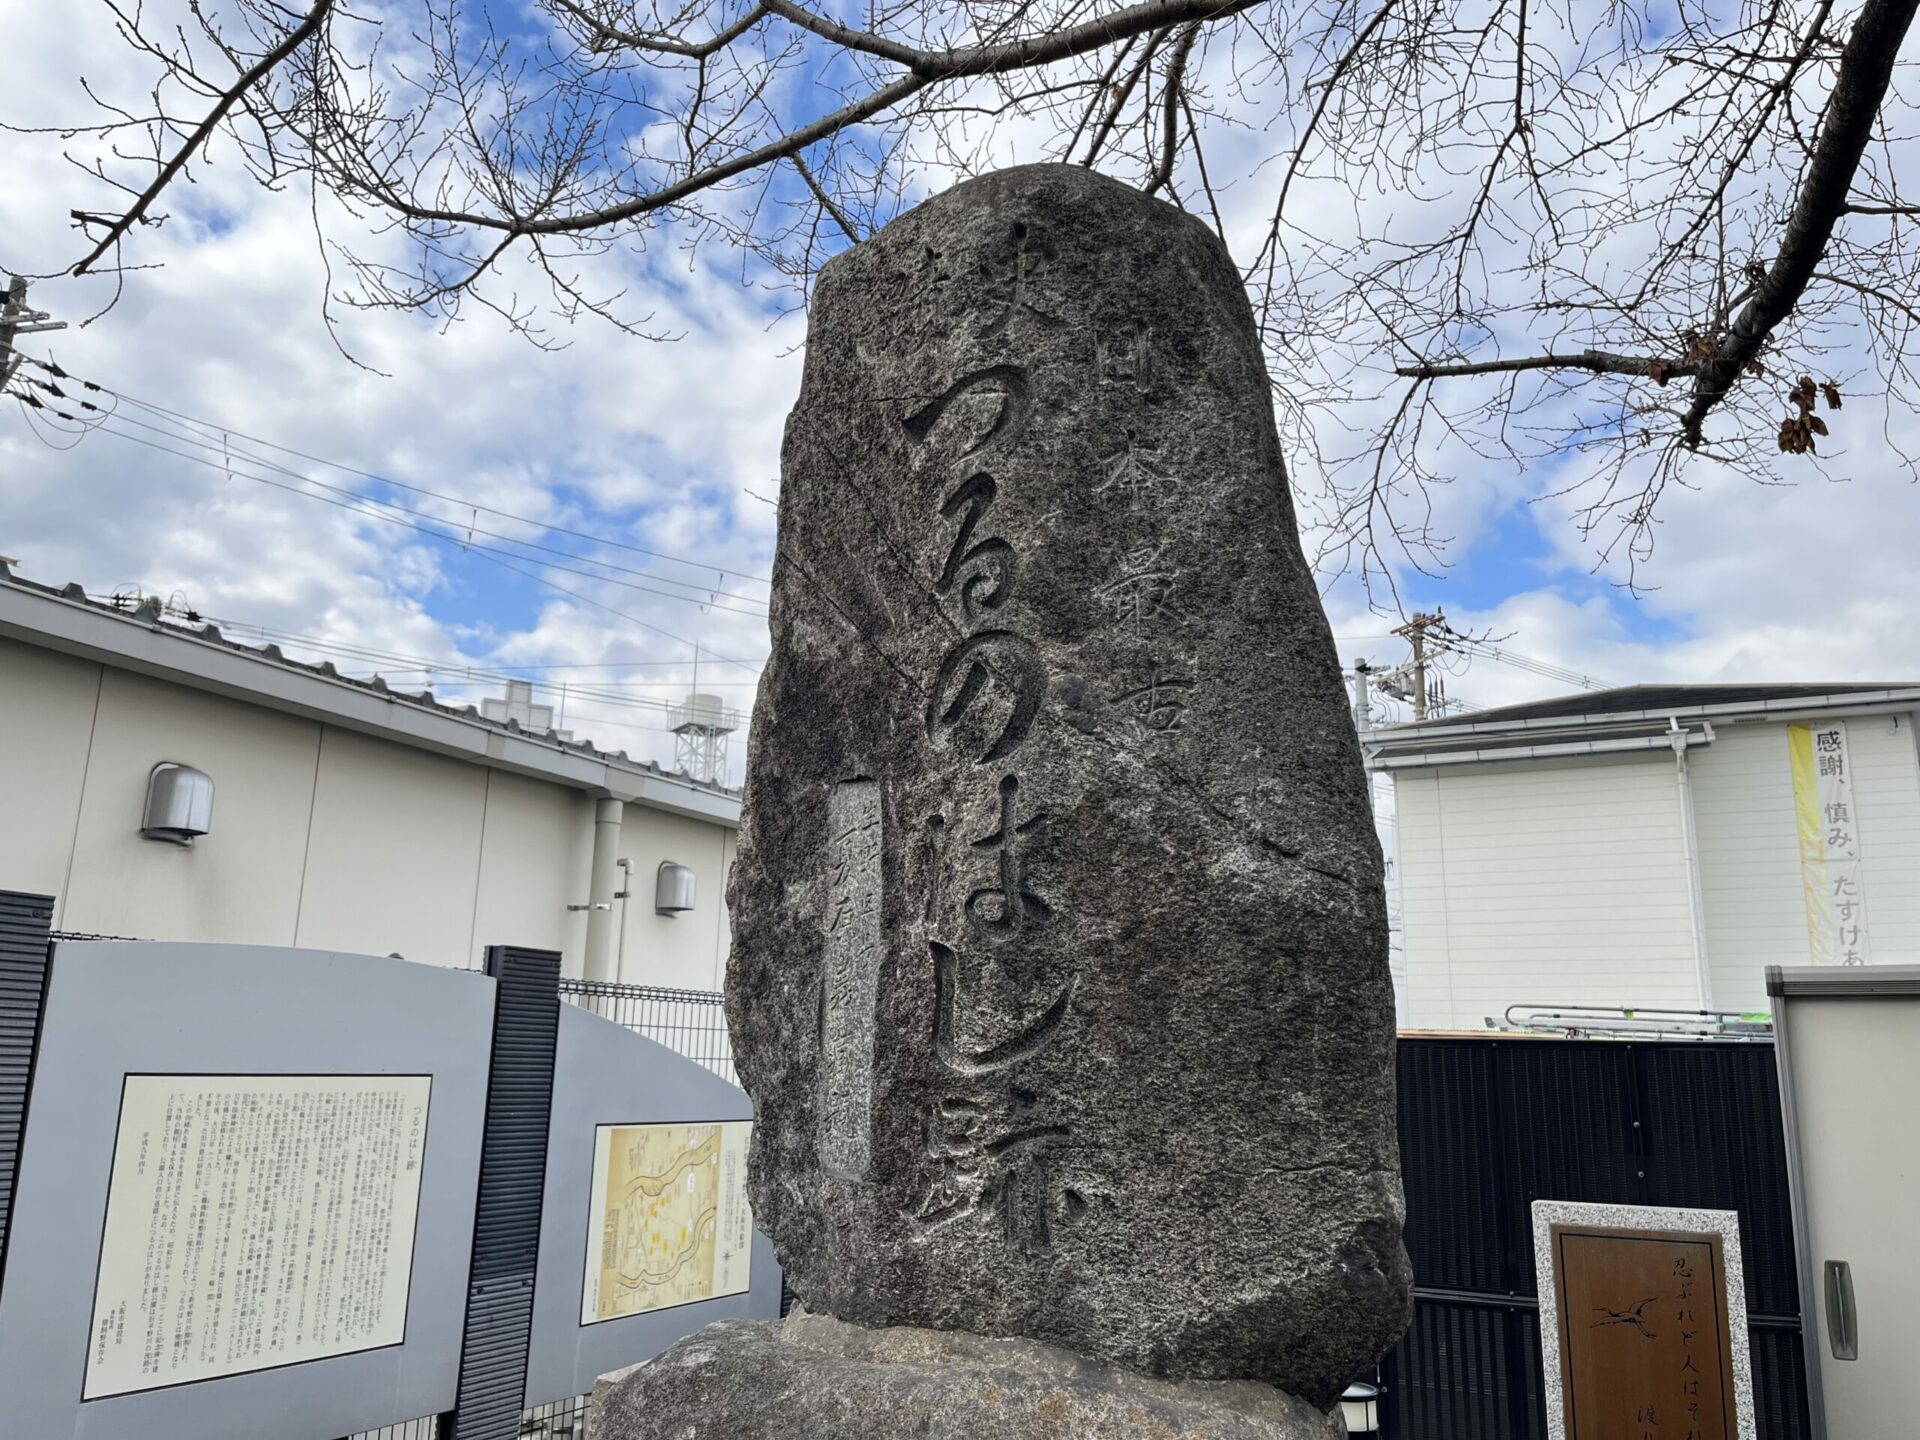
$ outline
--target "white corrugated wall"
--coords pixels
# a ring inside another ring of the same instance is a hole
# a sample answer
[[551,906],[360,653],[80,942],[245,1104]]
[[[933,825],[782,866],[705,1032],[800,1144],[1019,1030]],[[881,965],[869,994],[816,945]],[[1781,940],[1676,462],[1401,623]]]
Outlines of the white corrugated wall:
[[1406,1028],[1478,1028],[1514,1003],[1696,1008],[1698,991],[1679,795],[1672,752],[1664,748],[1646,755],[1559,763],[1527,762],[1395,773],[1407,983]]
[[[1803,897],[1786,723],[1717,724],[1715,744],[1690,751],[1714,1005],[1719,1009],[1765,1010],[1764,967],[1809,964],[1807,921]],[[1920,770],[1910,716],[1863,716],[1845,720],[1859,828],[1872,956],[1876,963],[1920,962]]]

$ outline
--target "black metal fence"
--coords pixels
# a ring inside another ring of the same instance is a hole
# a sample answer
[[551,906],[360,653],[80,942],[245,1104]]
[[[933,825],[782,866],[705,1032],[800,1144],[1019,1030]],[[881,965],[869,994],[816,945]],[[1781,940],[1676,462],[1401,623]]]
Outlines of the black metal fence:
[[[589,1397],[582,1396],[560,1402],[534,1407],[523,1412],[518,1440],[589,1440]],[[439,1440],[440,1426],[437,1417],[428,1417],[355,1435],[349,1440]]]
[[738,1084],[722,997],[719,993],[563,978],[560,983],[561,998],[643,1035],[708,1068],[731,1083]]
[[1739,1213],[1758,1429],[1761,1440],[1800,1440],[1809,1433],[1792,1223],[1772,1044],[1407,1036],[1399,1044],[1399,1125],[1408,1214],[1407,1239],[1417,1283],[1414,1325],[1384,1365],[1383,1433],[1395,1440],[1544,1440],[1546,1431],[1530,1206],[1537,1199],[1735,1210]]

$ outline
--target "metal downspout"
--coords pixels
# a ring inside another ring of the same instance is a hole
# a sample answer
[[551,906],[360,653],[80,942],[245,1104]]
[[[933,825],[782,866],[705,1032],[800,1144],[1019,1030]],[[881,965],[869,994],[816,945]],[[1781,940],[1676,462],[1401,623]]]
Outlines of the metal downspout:
[[[1681,836],[1687,883],[1691,934],[1700,1010],[1714,1010],[1711,972],[1704,924],[1704,900],[1700,869],[1693,799],[1687,756],[1687,730],[1681,727],[1676,717],[1669,716],[1669,736],[1674,751],[1680,804]],[[1712,738],[1711,725],[1703,726],[1709,742]]]
[[585,978],[594,981],[614,981],[618,979],[615,945],[616,926],[613,911],[618,858],[625,803],[616,799],[601,799],[596,802],[587,912],[586,950],[583,969]]
[[614,974],[624,980],[624,949],[633,883],[633,865],[629,858],[620,858],[615,862],[621,873],[620,889],[612,897],[620,902],[620,918],[614,964]]

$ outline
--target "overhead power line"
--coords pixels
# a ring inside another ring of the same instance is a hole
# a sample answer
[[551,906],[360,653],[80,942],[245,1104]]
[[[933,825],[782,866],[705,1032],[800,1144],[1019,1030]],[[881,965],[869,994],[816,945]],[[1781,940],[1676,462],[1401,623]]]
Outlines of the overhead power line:
[[[465,543],[458,537],[382,514],[376,507],[381,503],[364,497],[353,497],[358,503],[302,492],[282,482],[236,470],[239,476],[358,514],[418,532],[444,544],[457,547],[481,560],[543,585],[580,603],[594,607],[646,629],[695,648],[700,654],[757,674],[752,665],[721,654],[696,641],[564,586],[544,575],[523,569],[506,557],[513,553]],[[215,465],[212,461],[109,428],[106,433],[204,465]],[[635,590],[645,587],[551,564],[549,568],[560,569],[605,583],[619,584]],[[512,556],[513,560],[531,557]]]
[[[666,665],[685,667],[691,662],[682,660],[523,665],[503,661],[490,665],[465,659],[442,660],[194,612],[189,617],[216,625],[225,637],[241,632],[268,642],[294,645],[329,657],[374,662],[382,668],[374,672],[391,679],[394,675],[416,673],[431,676],[434,685],[488,684],[528,677],[519,671]],[[658,688],[683,683],[677,679],[625,681],[607,680],[590,682],[564,681],[570,694],[594,693],[624,700],[636,697],[618,695],[621,689],[643,686]],[[753,685],[757,681],[718,681],[703,679],[701,685]],[[536,684],[550,690],[558,689],[558,682],[536,679]]]
[[[467,497],[406,482],[274,442],[218,422],[179,411],[96,382],[75,381],[92,390],[112,396],[138,408],[202,430],[208,443],[216,439],[229,445],[233,437],[360,478],[545,531],[697,569],[710,571],[763,585],[771,584],[770,577],[723,564],[652,549],[592,532],[584,531],[491,506]],[[53,363],[22,356],[57,379],[74,378]],[[248,457],[270,465],[264,457]]]
[[[23,404],[81,426],[83,433],[100,427],[122,439],[292,493],[325,502],[327,497],[274,482],[245,468],[252,465],[353,502],[355,506],[379,507],[365,514],[415,530],[386,511],[394,511],[447,528],[468,552],[492,550],[471,537],[479,535],[516,547],[653,581],[655,585],[636,584],[514,551],[496,553],[702,607],[763,616],[765,599],[724,588],[726,576],[765,586],[767,578],[733,567],[659,551],[490,506],[464,497],[395,480],[277,444],[74,377],[54,363],[23,356],[52,379],[32,383],[72,408],[95,412],[97,419],[76,416],[29,393],[20,397]],[[234,436],[394,488],[430,497],[469,512],[465,517],[442,516],[327,482],[234,444]],[[536,529],[713,573],[716,581],[686,579],[516,537],[478,525],[479,515],[497,516]],[[114,398],[116,412],[121,401],[173,422],[157,425],[123,413],[111,413],[82,397],[70,397],[58,387],[60,381]],[[106,424],[110,420],[133,425],[203,454],[187,453]],[[657,589],[657,584],[680,587],[672,591]]]
[[[181,434],[125,414],[108,417],[118,424],[131,424],[169,439],[192,445],[221,456],[223,469],[231,471],[231,461],[235,458],[340,496],[387,508],[447,527],[451,531],[469,538],[478,535],[528,549],[597,566],[623,574],[650,579],[698,592],[689,596],[669,595],[688,602],[746,613],[765,614],[765,600],[722,589],[713,584],[687,581],[653,571],[624,566],[598,557],[546,545],[481,527],[471,521],[440,516],[392,501],[365,495],[352,489],[332,484],[246,452],[212,445],[211,441]],[[753,610],[716,604],[719,596],[745,601]],[[121,434],[120,438],[139,441],[140,437]],[[243,473],[242,478],[256,478]]]
[[[463,552],[542,585],[581,604],[596,608],[694,650],[694,664],[706,659],[742,670],[758,679],[757,662],[743,661],[716,651],[708,646],[564,586],[542,574],[521,568],[517,560],[598,581],[703,606],[765,618],[764,609],[718,604],[720,594],[756,605],[762,604],[738,593],[623,566],[591,556],[561,550],[467,525],[465,538],[458,523],[390,501],[382,501],[295,471],[263,457],[232,447],[231,436],[235,433],[257,444],[385,484],[468,508],[476,515],[482,511],[534,527],[697,568],[712,569],[718,577],[729,575],[766,584],[766,579],[747,572],[659,552],[537,520],[379,476],[316,457],[240,432],[228,432],[209,422],[113,391],[91,381],[77,380],[53,363],[22,355],[21,359],[51,376],[50,381],[33,380],[34,385],[52,395],[59,404],[51,407],[30,392],[17,395],[23,406],[47,412],[74,425],[79,437],[101,427],[120,438],[215,469],[213,435],[220,436],[218,468],[226,473],[344,509],[351,513],[415,531],[443,544],[459,545]],[[627,574],[640,575],[691,590],[708,590],[708,598],[704,603],[695,595],[683,595],[548,561],[514,551],[479,545],[471,536],[477,532],[503,541],[507,544],[572,559]],[[136,406],[151,413],[171,417],[186,433],[118,414],[118,403],[109,409],[82,397],[70,397],[57,386],[61,380]],[[568,693],[589,694],[604,702],[633,707],[657,706],[665,710],[667,702],[645,697],[621,695],[606,685],[578,686],[569,681],[564,688]],[[207,453],[203,455],[177,449],[108,425],[116,419]],[[300,483],[332,494],[316,494],[246,470],[248,464],[285,475]],[[287,636],[291,641],[343,654],[348,650],[311,637]],[[466,675],[481,675],[496,681],[521,678],[504,673],[484,671],[470,665],[457,666]],[[415,657],[406,657],[423,667],[424,673],[453,668]],[[403,520],[388,511],[398,511],[428,522],[426,526]],[[266,634],[265,627],[252,627],[240,622],[226,621],[234,629],[254,629]],[[64,406],[92,413],[92,420],[71,414]],[[612,665],[627,663],[635,665],[677,663],[665,661],[641,662],[603,662]],[[712,686],[755,682],[707,681]],[[198,435],[191,432],[195,427],[207,433]],[[7,318],[19,318],[10,309]],[[238,459],[242,466],[236,470],[234,460]],[[452,533],[429,527],[437,525]],[[378,658],[377,653],[362,658]],[[649,729],[667,728],[641,725]]]
[[[475,533],[507,539],[507,543],[633,574],[643,574],[571,552],[473,530],[456,522],[371,497],[263,461],[252,461],[289,476],[300,483],[328,491],[331,495],[302,490],[293,485],[234,466],[232,457],[215,458],[186,451],[116,428],[126,417],[116,417],[98,427],[105,433],[224,473],[339,508],[457,545],[463,552],[504,556],[612,585],[707,608],[765,618],[765,608],[722,604],[715,597],[707,600],[608,575],[484,544],[469,537]],[[388,513],[389,509],[428,522],[424,526]],[[440,525],[445,531],[429,529],[428,525]]]
[[1465,646],[1467,653],[1488,658],[1537,675],[1589,690],[1601,690],[1613,688],[1609,683],[1583,673],[1555,663],[1536,659],[1484,641],[1468,640]]
[[[242,631],[275,644],[286,643],[327,656],[412,662],[371,672],[391,681],[397,675],[418,673],[426,677],[424,683],[437,689],[500,684],[525,677],[464,661],[444,662],[212,616],[197,617],[219,628],[224,639]],[[603,684],[543,681],[533,682],[551,697],[564,696],[574,717],[671,734],[671,727],[628,716],[596,715],[570,708],[572,700],[582,699],[629,709],[666,713],[676,708],[674,702],[654,697],[619,693]],[[450,675],[469,677],[455,680]]]
[[[758,674],[752,665],[704,648],[701,644],[560,584],[543,575],[525,570],[510,561],[517,559],[565,571],[598,581],[688,602],[693,598],[663,591],[562,565],[558,565],[508,551],[501,551],[464,540],[456,533],[448,534],[386,514],[382,508],[390,504],[351,491],[347,491],[290,471],[303,482],[345,497],[338,499],[301,490],[266,476],[255,475],[244,469],[234,470],[229,455],[224,455],[218,464],[206,456],[193,454],[159,444],[144,437],[111,428],[105,422],[115,417],[108,415],[101,420],[89,422],[75,420],[92,428],[106,428],[108,434],[211,468],[217,468],[230,475],[234,475],[314,500],[423,534],[444,544],[459,546],[463,552],[543,585],[579,602],[596,608],[704,652],[716,660]],[[60,379],[73,379],[65,371],[54,365],[28,357],[32,363]],[[75,380],[75,383],[97,391],[114,394],[93,382]],[[73,402],[89,410],[100,410],[98,406],[86,401]],[[435,523],[455,529],[452,522],[435,519]],[[273,462],[255,459],[254,463],[273,468]],[[75,419],[66,412],[55,410],[62,418]],[[590,564],[599,562],[585,556],[577,557]],[[195,443],[180,436],[169,436],[185,443]],[[741,610],[740,613],[760,615],[758,611]],[[709,608],[735,609],[735,607],[718,606]],[[203,444],[202,448],[212,448]]]

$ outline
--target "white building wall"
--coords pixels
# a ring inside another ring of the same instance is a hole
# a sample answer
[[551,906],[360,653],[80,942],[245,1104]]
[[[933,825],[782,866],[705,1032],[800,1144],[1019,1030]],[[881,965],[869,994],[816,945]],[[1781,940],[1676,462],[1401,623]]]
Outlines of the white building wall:
[[0,639],[0,795],[6,823],[0,826],[0,887],[64,898],[77,828],[102,666]]
[[1874,963],[1920,963],[1920,750],[1916,750],[1913,715],[1860,717],[1847,721],[1848,744],[1859,822],[1863,875]]
[[327,726],[312,800],[312,824],[296,945],[379,955],[397,953],[411,960],[456,966],[470,964],[478,952],[473,937],[488,772],[479,767]]
[[1785,724],[1716,724],[1714,743],[1689,752],[1714,1009],[1765,1011],[1764,969],[1768,964],[1791,965],[1808,963],[1808,931],[1802,892],[1794,795]]
[[[1714,744],[1691,751],[1715,1009],[1766,1011],[1765,966],[1810,963],[1787,725],[1776,721],[1717,726]],[[1920,959],[1920,781],[1911,716],[1870,716],[1845,720],[1859,826],[1872,955],[1877,963],[1912,963]]]
[[[331,948],[453,965],[476,964],[486,944],[506,943],[561,950],[564,974],[580,975],[583,957],[587,901],[595,799],[584,791],[459,760],[0,638],[0,788],[11,823],[0,828],[0,887],[55,894],[55,928],[150,938]],[[725,826],[628,804],[619,853],[635,862],[624,979],[685,988],[719,989],[729,940],[723,895],[735,834]],[[212,831],[187,848],[148,840],[138,834],[148,775],[162,759],[202,768],[216,784]],[[655,869],[666,858],[694,868],[699,902],[691,914],[660,918],[653,911]]]
[[[633,882],[618,973],[622,982],[689,989],[716,990],[722,987],[728,939],[723,883],[732,855],[733,832],[725,828],[631,804],[623,815],[621,856],[632,861]],[[663,860],[690,867],[696,875],[696,909],[670,917],[656,914],[654,904],[657,869]]]
[[505,944],[562,951],[564,974],[578,978],[583,968],[586,915],[566,907],[586,902],[594,801],[588,795],[502,771],[486,771],[484,829],[471,940],[476,963],[486,945]]
[[1684,857],[1679,794],[1671,751],[1561,765],[1529,761],[1395,773],[1408,1000],[1402,1023],[1409,1028],[1478,1028],[1513,1004],[1540,1004],[1693,1008],[1699,1003],[1688,880]]
[[[293,944],[321,728],[317,724],[109,667],[102,679],[71,867],[58,917],[60,928],[155,939],[190,938],[223,943]],[[161,760],[187,764],[216,777],[212,831],[187,847],[145,839],[139,834],[150,772]]]
[[1450,1028],[1455,1025],[1448,916],[1447,860],[1439,775],[1435,771],[1407,770],[1394,773],[1395,849],[1394,879],[1397,887],[1400,925],[1400,973],[1396,978],[1396,999],[1400,1025],[1407,1028]]

